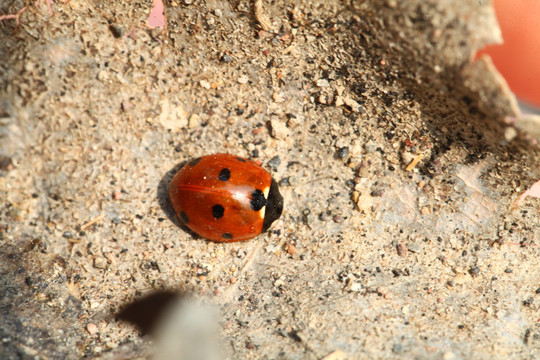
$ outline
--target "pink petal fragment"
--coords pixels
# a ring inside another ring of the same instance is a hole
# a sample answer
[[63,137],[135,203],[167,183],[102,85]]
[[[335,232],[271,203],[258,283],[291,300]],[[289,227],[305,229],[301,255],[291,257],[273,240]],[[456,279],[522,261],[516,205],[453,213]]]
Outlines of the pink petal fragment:
[[533,185],[519,197],[514,206],[518,206],[526,197],[530,196],[538,198],[540,198],[540,180],[536,182]]
[[164,6],[162,0],[153,0],[153,6],[151,11],[147,20],[147,25],[151,28],[164,28],[166,23],[165,19],[164,10]]
[[27,10],[27,6],[25,6],[19,10],[16,14],[9,14],[0,16],[0,21],[6,20],[9,19],[15,19],[17,25],[20,25],[19,19],[23,12]]

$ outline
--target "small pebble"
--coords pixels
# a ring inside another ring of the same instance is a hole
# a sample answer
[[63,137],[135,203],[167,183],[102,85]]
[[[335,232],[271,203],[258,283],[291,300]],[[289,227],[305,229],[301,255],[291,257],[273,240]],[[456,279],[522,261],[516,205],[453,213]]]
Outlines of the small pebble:
[[450,360],[455,358],[455,355],[451,352],[445,352],[443,355],[443,359],[446,360]]
[[476,266],[472,267],[469,271],[469,272],[471,276],[475,276],[479,274],[481,270],[480,271],[480,267]]
[[343,160],[347,158],[349,154],[349,150],[348,147],[342,147],[338,149],[337,154],[338,158],[342,159]]
[[188,123],[188,127],[191,128],[195,128],[199,126],[200,124],[200,119],[199,115],[195,114],[192,114],[189,118]]
[[294,186],[298,184],[298,181],[297,177],[293,176],[291,176],[288,178],[288,182],[290,186]]
[[513,140],[518,134],[517,130],[513,127],[507,127],[504,131],[504,137],[507,142],[509,142]]
[[358,176],[362,178],[367,178],[369,175],[369,170],[366,163],[364,162],[362,162],[360,167],[358,171]]
[[207,90],[211,88],[211,86],[209,82],[205,80],[200,80],[199,84],[205,89],[207,89]]
[[358,203],[360,195],[360,192],[358,191],[353,191],[351,194],[352,199],[354,204]]
[[359,282],[355,282],[353,281],[350,286],[350,291],[353,292],[360,292],[362,290],[362,286]]
[[297,250],[297,248],[292,244],[287,244],[286,246],[286,250],[288,254],[292,255],[296,255],[295,254]]
[[272,168],[276,168],[281,164],[281,160],[279,156],[277,155],[268,161],[267,165]]
[[346,105],[350,107],[353,112],[365,113],[363,112],[365,112],[363,108],[354,100],[350,98],[346,97],[348,98],[344,98],[343,101],[345,104]]
[[307,340],[305,335],[300,331],[293,331],[289,334],[292,339],[298,342],[307,343]]
[[319,220],[322,221],[327,221],[328,219],[328,214],[325,212],[321,212],[319,215]]
[[349,358],[346,353],[341,350],[336,350],[322,358],[321,360],[342,360],[347,359]]
[[283,139],[288,136],[290,131],[287,127],[285,123],[277,120],[272,120],[271,123],[271,136],[277,139]]
[[523,301],[523,305],[526,306],[531,306],[534,302],[534,298],[532,297],[531,297],[527,298],[527,299]]
[[395,247],[397,248],[397,252],[399,256],[405,256],[407,254],[408,250],[407,246],[404,244],[399,244]]
[[395,353],[402,353],[403,351],[403,345],[400,343],[394,343],[392,347],[392,351]]
[[402,313],[407,316],[410,315],[410,306],[406,305],[402,307]]
[[346,219],[342,216],[340,215],[336,215],[333,217],[333,221],[336,223],[343,223],[345,220]]
[[470,277],[464,274],[457,274],[454,278],[453,280],[455,284],[461,285],[464,284],[470,280]]
[[107,264],[107,260],[103,258],[99,257],[94,259],[94,267],[98,269],[102,269],[106,268]]
[[414,243],[411,243],[407,244],[407,250],[414,253],[420,253],[421,249],[420,246]]
[[232,61],[232,57],[230,56],[231,55],[225,54],[221,57],[221,61],[227,63],[228,63]]
[[92,335],[96,334],[98,332],[98,328],[96,324],[90,323],[89,323],[86,328],[89,334]]
[[128,111],[132,106],[130,101],[129,100],[125,100],[121,102],[121,109],[124,111]]
[[323,79],[318,79],[316,83],[318,87],[326,87],[330,86],[329,82],[327,81],[329,80]]
[[113,24],[112,23],[109,27],[109,29],[114,37],[117,38],[121,38],[125,32],[123,28],[117,25]]
[[377,144],[373,142],[370,142],[365,145],[365,150],[367,154],[375,152],[378,146]]
[[12,170],[13,168],[13,163],[12,158],[2,155],[0,155],[0,170],[5,171]]
[[369,194],[373,197],[382,197],[384,194],[384,190],[380,189],[376,189],[374,190]]
[[313,223],[315,219],[315,217],[311,214],[309,210],[307,210],[307,209],[303,211],[303,220],[304,224],[308,225]]
[[318,103],[323,104],[328,104],[329,100],[328,102],[328,96],[323,94],[321,94],[318,98]]

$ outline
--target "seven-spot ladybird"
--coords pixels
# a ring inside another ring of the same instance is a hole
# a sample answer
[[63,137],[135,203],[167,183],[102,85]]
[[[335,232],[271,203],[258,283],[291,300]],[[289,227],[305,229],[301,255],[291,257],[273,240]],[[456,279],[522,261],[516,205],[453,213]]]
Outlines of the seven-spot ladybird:
[[272,223],[281,216],[283,208],[283,198],[279,191],[278,185],[272,178],[269,172],[248,159],[228,154],[216,154],[201,157],[188,162],[173,178],[169,187],[169,195],[173,208],[182,222],[195,233],[205,238],[220,242],[232,242],[250,239],[269,229]]

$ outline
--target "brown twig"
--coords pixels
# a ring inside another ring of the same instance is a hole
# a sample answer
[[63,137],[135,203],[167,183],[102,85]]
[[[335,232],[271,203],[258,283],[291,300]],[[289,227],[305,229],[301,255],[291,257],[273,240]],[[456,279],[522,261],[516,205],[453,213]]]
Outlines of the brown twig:
[[263,1],[261,0],[254,0],[253,3],[253,14],[255,19],[260,25],[262,29],[269,32],[274,30],[273,26],[270,20],[264,11],[263,5]]
[[90,226],[98,222],[104,218],[105,216],[106,215],[102,214],[92,220],[86,223],[81,226],[81,230],[84,230]]

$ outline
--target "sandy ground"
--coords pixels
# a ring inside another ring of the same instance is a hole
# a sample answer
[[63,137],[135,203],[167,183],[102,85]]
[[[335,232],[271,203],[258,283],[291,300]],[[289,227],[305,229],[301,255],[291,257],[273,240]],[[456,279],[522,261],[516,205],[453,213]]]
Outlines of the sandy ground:
[[[167,29],[149,29],[146,22],[152,1],[106,2],[74,0],[50,3],[53,17],[44,1],[38,6],[31,2],[20,18],[1,21],[0,168],[0,355],[3,359],[150,358],[152,338],[116,316],[127,305],[157,290],[178,290],[217,306],[222,350],[230,359],[338,359],[343,358],[402,359],[540,359],[540,243],[539,200],[531,197],[517,204],[517,198],[540,179],[540,152],[521,130],[516,132],[500,120],[512,114],[511,102],[498,90],[470,77],[490,80],[490,72],[469,62],[478,48],[498,37],[489,3],[478,1],[334,1],[265,2],[263,10],[269,21],[265,31],[253,16],[251,1],[181,0],[166,2]],[[166,199],[167,184],[179,164],[197,156],[219,152],[232,153],[260,161],[280,184],[285,198],[285,213],[270,232],[246,243],[214,244],[182,231]],[[15,13],[25,5],[19,1],[0,6],[1,14]]]

